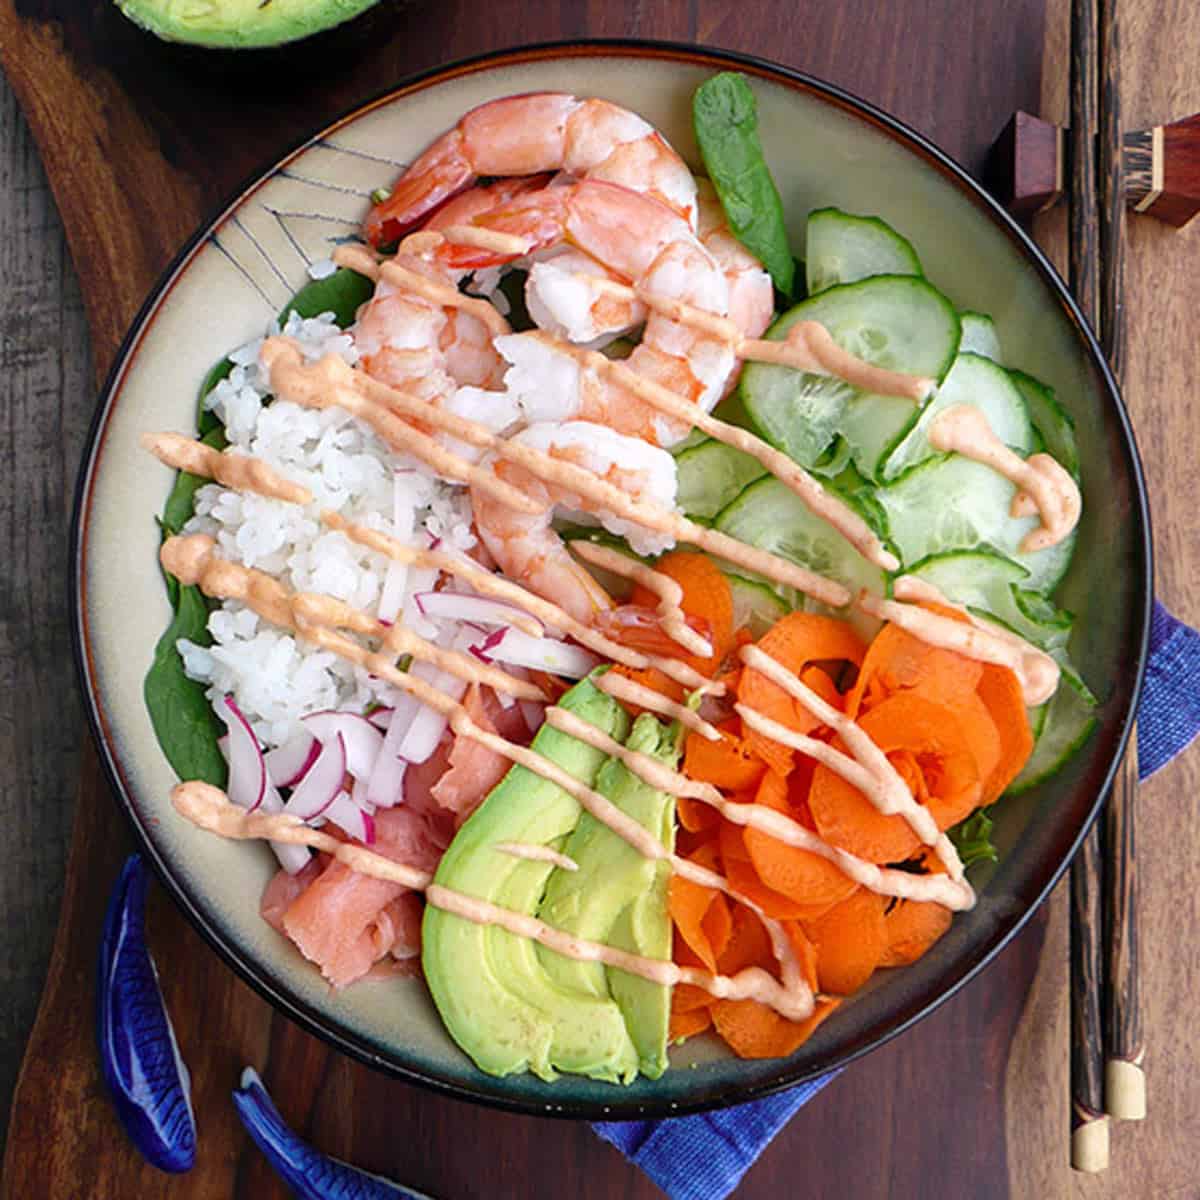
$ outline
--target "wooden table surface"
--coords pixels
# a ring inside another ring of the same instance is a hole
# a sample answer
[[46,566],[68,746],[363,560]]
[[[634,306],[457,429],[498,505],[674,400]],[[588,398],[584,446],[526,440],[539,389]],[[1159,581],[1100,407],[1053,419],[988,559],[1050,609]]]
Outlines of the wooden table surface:
[[[8,561],[0,577],[0,806],[9,852],[0,880],[0,1101],[11,1093],[49,959],[81,766],[88,802],[107,805],[92,752],[79,753],[83,727],[70,662],[66,605],[67,524],[73,480],[95,387],[143,293],[193,226],[240,180],[319,120],[414,70],[504,44],[587,34],[674,38],[751,51],[812,71],[892,110],[978,173],[987,147],[1014,107],[1062,118],[1066,105],[1066,0],[897,0],[887,7],[861,2],[625,5],[597,0],[544,5],[415,0],[362,49],[354,70],[333,69],[319,77],[271,69],[232,80],[179,66],[122,24],[108,0],[0,0],[0,52],[47,158],[85,287],[82,295],[34,143],[8,87],[0,83],[0,352],[6,412],[0,520]],[[1196,976],[1200,865],[1194,852],[1200,771],[1194,754],[1168,768],[1144,789],[1142,839],[1151,1119],[1114,1130],[1114,1166],[1104,1177],[1080,1178],[1067,1169],[1065,904],[1062,889],[988,972],[918,1028],[857,1064],[796,1118],[748,1176],[738,1196],[821,1195],[874,1198],[1192,1197],[1200,1194],[1192,1166],[1200,1121],[1199,1043],[1189,1005]],[[294,1069],[322,1083],[310,1103],[282,1096],[284,1111],[327,1147],[448,1199],[488,1195],[652,1196],[655,1189],[580,1125],[491,1113],[390,1083],[385,1114],[353,1105],[379,1083],[276,1018],[186,931],[205,970],[228,992],[228,1023],[214,1022],[213,1045],[250,1035],[269,1062],[285,1051]],[[87,1051],[89,935],[66,929],[51,994],[79,996],[75,1021],[38,1029],[11,1130],[3,1196],[282,1196],[219,1106],[236,1073],[231,1051],[197,1080],[206,1140],[208,1190],[137,1167],[110,1118]],[[1147,463],[1156,527],[1158,593],[1180,616],[1200,622],[1200,511],[1192,499],[1200,433],[1191,405],[1200,228],[1177,234],[1144,220],[1129,235],[1127,395]],[[1200,11],[1187,0],[1124,0],[1125,114],[1135,128],[1200,110]],[[115,184],[153,189],[152,219],[135,236],[85,219],[90,198]],[[118,858],[125,835],[112,807],[97,854]],[[1041,220],[1039,238],[1060,253],[1061,219]],[[254,109],[243,136],[229,137],[239,113]],[[69,1183],[61,1172],[68,1161],[90,1173]]]

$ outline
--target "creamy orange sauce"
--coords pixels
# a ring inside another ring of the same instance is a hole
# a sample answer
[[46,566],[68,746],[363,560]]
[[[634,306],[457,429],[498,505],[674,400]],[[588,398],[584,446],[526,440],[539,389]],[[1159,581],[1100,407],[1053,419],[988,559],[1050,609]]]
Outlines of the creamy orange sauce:
[[[964,871],[956,850],[945,834],[941,833],[931,812],[917,800],[882,750],[859,725],[820,697],[792,672],[756,646],[747,644],[741,651],[742,660],[749,667],[760,672],[786,691],[839,736],[852,755],[857,768],[864,769],[872,778],[866,787],[857,781],[858,772],[849,773],[848,763],[831,759],[826,765],[838,771],[884,815],[901,815],[923,844],[931,846],[944,864],[951,879],[956,882],[964,881]],[[748,714],[761,723],[767,719],[745,705],[737,705],[744,720],[749,720]],[[773,732],[761,731],[778,740],[785,740],[780,734],[799,737],[779,724]]]
[[[361,246],[346,245],[335,248],[332,257],[334,263],[373,279],[382,279],[398,288],[404,289],[440,307],[460,309],[480,320],[493,338],[511,332],[509,324],[493,305],[481,298],[463,294],[453,284],[440,282],[391,260],[382,261],[372,252]],[[440,244],[442,237],[437,234],[438,241],[432,245]],[[412,249],[406,238],[405,249]]]
[[478,592],[516,605],[545,622],[550,628],[560,630],[593,651],[623,665],[639,670],[653,666],[692,691],[705,689],[717,696],[724,691],[723,685],[714,683],[685,663],[661,656],[643,654],[623,646],[574,618],[563,609],[504,577],[485,570],[467,559],[430,550],[419,550],[377,530],[348,521],[339,514],[326,510],[321,519],[329,527],[345,533],[348,538],[405,564],[436,568],[464,580]]
[[315,627],[347,628],[380,640],[396,656],[409,654],[467,682],[484,684],[520,700],[544,701],[546,697],[535,684],[514,677],[469,655],[440,648],[402,627],[385,625],[330,597],[308,593],[292,593],[274,577],[216,556],[214,540],[209,535],[193,534],[166,538],[159,552],[164,568],[186,586],[197,585],[209,597],[241,601],[273,624],[291,629],[303,638]]
[[615,699],[678,721],[711,741],[719,740],[720,732],[693,710],[665,696],[660,692],[614,672],[608,672],[595,681],[597,687]]
[[658,610],[664,632],[687,652],[703,657],[709,657],[713,654],[712,644],[690,627],[681,608],[684,593],[678,582],[669,576],[612,547],[584,540],[577,540],[569,546],[577,556],[616,575],[630,579],[658,595],[660,599]]
[[[523,335],[537,339],[572,357],[599,376],[606,376],[662,413],[696,428],[708,435],[753,457],[767,470],[792,490],[812,512],[835,528],[870,561],[887,570],[894,570],[899,564],[895,556],[888,552],[866,523],[843,501],[826,490],[807,472],[785,454],[748,431],[718,419],[669,389],[637,373],[620,360],[610,359],[601,353],[558,340],[548,333],[538,331]],[[841,606],[846,600],[816,597],[835,606]],[[735,561],[727,548],[712,552]],[[702,544],[692,533],[681,539]],[[827,591],[841,586],[826,581]],[[715,532],[696,525],[704,533]],[[768,574],[758,568],[750,568],[761,574]]]
[[[421,457],[447,477],[485,487],[503,503],[527,512],[540,511],[525,493],[499,480],[493,472],[450,453],[433,439],[417,431],[397,414],[404,414],[520,465],[547,483],[576,496],[591,511],[604,511],[736,563],[759,575],[794,588],[836,608],[851,601],[847,588],[795,563],[695,523],[660,505],[632,498],[626,491],[566,458],[550,454],[513,439],[500,438],[484,426],[440,408],[426,400],[387,385],[353,369],[334,354],[306,367],[298,348],[286,338],[271,338],[263,345],[262,358],[277,393],[306,407],[341,406],[370,424],[395,448]],[[808,477],[824,502],[843,508]],[[509,492],[520,498],[516,505],[510,504]],[[793,472],[801,470],[788,460]],[[611,361],[597,354],[602,363]]]
[[[730,344],[735,354],[745,360],[771,363],[810,373],[836,377],[861,390],[923,402],[936,386],[936,380],[893,371],[872,364],[842,349],[818,321],[801,321],[792,326],[785,338],[778,341],[743,337],[736,323],[727,318],[675,298],[658,294],[644,287],[627,285],[603,276],[582,275],[578,278],[594,291],[629,301],[640,301],[647,308]],[[460,241],[459,235],[472,227],[452,227],[443,231],[448,240]]]
[[[278,395],[302,407],[318,410],[336,407],[346,410],[374,430],[393,450],[411,455],[426,464],[434,474],[461,484],[478,488],[519,512],[534,514],[542,511],[541,506],[522,491],[498,478],[494,473],[449,450],[433,437],[349,387],[330,386],[329,373],[319,364],[311,370],[303,366],[301,353],[288,339],[270,338],[264,345],[261,356],[271,375],[272,387]],[[337,362],[347,371],[352,371],[339,357],[329,356],[325,363]]]
[[1017,518],[1039,514],[1041,525],[1027,534],[1020,545],[1023,552],[1032,553],[1058,544],[1075,528],[1081,516],[1082,500],[1079,488],[1070,473],[1049,454],[1037,453],[1024,460],[1004,444],[991,428],[984,414],[971,406],[959,404],[946,408],[930,423],[929,444],[939,451],[953,451],[988,466],[1011,481],[1019,490],[1013,499],[1010,515]]
[[[1045,702],[1054,694],[1059,682],[1060,668],[1052,657],[1009,631],[979,620],[967,611],[952,605],[968,617],[964,623],[903,600],[886,600],[864,592],[856,602],[862,610],[898,625],[927,644],[949,649],[975,660],[1009,668],[1018,678],[1026,705],[1032,707]],[[907,583],[897,581],[896,595],[947,603],[937,590],[923,581],[910,579]]]
[[307,489],[283,478],[262,460],[230,451],[223,452],[205,445],[200,441],[173,433],[143,433],[140,444],[167,466],[199,476],[210,478],[233,490],[253,492],[263,496],[297,504],[309,504],[313,498]]
[[602,730],[556,705],[546,710],[545,723],[621,761],[631,773],[655,789],[679,797],[689,797],[708,804],[733,823],[758,830],[786,844],[820,855],[863,886],[883,896],[938,902],[955,912],[972,907],[975,897],[970,886],[942,874],[924,876],[881,867],[836,848],[787,815],[763,806],[726,800],[715,786],[691,779],[649,755],[624,746]]
[[514,857],[527,860],[547,862],[561,869],[574,872],[580,868],[575,860],[549,846],[518,842],[504,842],[495,844],[494,850]]

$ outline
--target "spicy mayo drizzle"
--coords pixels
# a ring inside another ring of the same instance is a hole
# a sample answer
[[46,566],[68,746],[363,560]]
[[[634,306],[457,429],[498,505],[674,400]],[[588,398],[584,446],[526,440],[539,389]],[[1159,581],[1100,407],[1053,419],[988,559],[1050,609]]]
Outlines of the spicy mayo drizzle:
[[[1043,703],[1053,695],[1059,683],[1060,668],[1051,656],[1007,630],[974,617],[969,611],[949,603],[936,587],[924,581],[905,576],[895,582],[895,594],[900,600],[886,600],[865,592],[857,599],[858,606],[868,613],[896,624],[927,644],[951,650],[976,660],[1008,668],[1018,679],[1026,705],[1032,707]],[[942,615],[907,600],[941,603],[965,614],[967,621],[960,621]]]
[[[342,406],[374,426],[393,448],[433,461],[434,457],[450,455],[452,476],[473,484],[487,478],[489,491],[500,487],[519,496],[521,510],[530,512],[530,497],[498,479],[493,472],[447,452],[436,441],[414,429],[397,414],[404,414],[523,467],[547,483],[569,493],[591,507],[696,546],[782,584],[793,587],[837,608],[849,603],[850,593],[840,584],[806,568],[694,522],[659,504],[633,498],[625,491],[578,464],[515,440],[498,437],[483,425],[440,408],[428,401],[375,380],[331,354],[307,367],[298,348],[288,339],[276,336],[266,341],[261,352],[276,393],[305,407]],[[828,508],[843,508],[808,477]],[[801,470],[786,459],[793,472]]]
[[210,478],[230,489],[250,492],[291,503],[308,504],[314,499],[308,490],[283,478],[261,459],[233,452],[223,452],[205,445],[201,441],[173,433],[144,433],[141,438],[141,445],[166,465],[195,475]]
[[186,586],[198,585],[207,597],[238,600],[275,625],[290,628],[303,637],[313,628],[343,627],[379,639],[396,655],[409,654],[469,683],[484,683],[497,691],[523,700],[543,701],[546,697],[536,685],[456,651],[443,649],[399,626],[389,627],[332,598],[312,593],[293,593],[269,574],[217,557],[214,540],[210,535],[192,534],[166,538],[159,552],[163,567]]
[[576,555],[619,576],[630,579],[658,595],[660,599],[658,610],[664,632],[689,653],[704,657],[713,655],[713,645],[688,625],[682,609],[683,591],[679,583],[669,576],[612,547],[584,540],[575,540],[570,547]]
[[944,409],[930,424],[929,444],[939,451],[953,451],[988,466],[1009,480],[1019,489],[1012,502],[1010,515],[1015,518],[1038,514],[1042,524],[1026,535],[1021,544],[1022,552],[1031,553],[1059,544],[1075,528],[1081,515],[1082,501],[1079,487],[1068,471],[1049,454],[1037,453],[1025,460],[1008,448],[992,429],[983,413],[969,405],[957,404]]

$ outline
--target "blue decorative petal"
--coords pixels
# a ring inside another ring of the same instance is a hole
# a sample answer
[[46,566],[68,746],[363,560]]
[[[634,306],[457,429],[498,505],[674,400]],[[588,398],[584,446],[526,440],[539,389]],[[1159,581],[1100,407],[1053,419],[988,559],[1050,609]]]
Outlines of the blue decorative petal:
[[233,1100],[245,1128],[280,1176],[292,1189],[298,1200],[430,1200],[425,1195],[321,1154],[296,1135],[285,1123],[266,1091],[258,1074],[250,1067],[243,1071],[240,1087],[233,1092]]
[[196,1127],[190,1099],[190,1078],[180,1055],[145,938],[144,920],[148,873],[139,854],[129,857],[111,896],[104,923],[98,972],[97,1035],[102,1069],[121,1121],[134,1144],[151,1164],[167,1172],[184,1172],[194,1165],[196,1150]]

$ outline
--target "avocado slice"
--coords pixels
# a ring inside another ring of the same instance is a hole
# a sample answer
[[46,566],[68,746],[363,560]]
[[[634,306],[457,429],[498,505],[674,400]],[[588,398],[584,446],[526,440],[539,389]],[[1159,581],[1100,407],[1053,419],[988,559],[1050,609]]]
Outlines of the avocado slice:
[[[562,1069],[610,1081],[628,1081],[637,1075],[639,1056],[617,1003],[606,993],[594,994],[558,982],[546,970],[535,943],[496,927],[471,922],[429,905],[423,918],[422,963],[430,991],[448,1032],[481,1069],[498,1076],[528,1070],[549,1081]],[[578,802],[556,785],[515,765],[460,829],[437,867],[436,883],[522,913],[536,913],[554,869],[551,863],[517,858],[495,848],[498,843],[519,842],[561,848],[584,814]],[[601,752],[546,725],[534,738],[533,748],[591,787],[606,759]],[[560,699],[559,705],[622,741],[630,721],[620,705],[584,679]]]
[[277,46],[302,39],[348,21],[375,5],[379,0],[198,0],[116,0],[118,8],[133,22],[164,40],[217,48],[252,48]]
[[[586,939],[606,943],[646,956],[670,960],[671,934],[667,895],[670,873],[667,863],[649,860],[600,821],[584,812],[562,850],[578,864],[578,871],[553,871],[537,916],[549,924]],[[540,945],[537,950],[548,975],[559,984],[597,997],[612,996],[621,1012],[638,1054],[641,1072],[655,1079],[665,1070],[671,989],[603,964],[568,959]],[[675,804],[672,797],[647,785],[616,759],[608,759],[597,774],[596,789],[673,849]],[[647,712],[637,719],[625,745],[674,767],[681,751],[678,726],[665,726]]]

